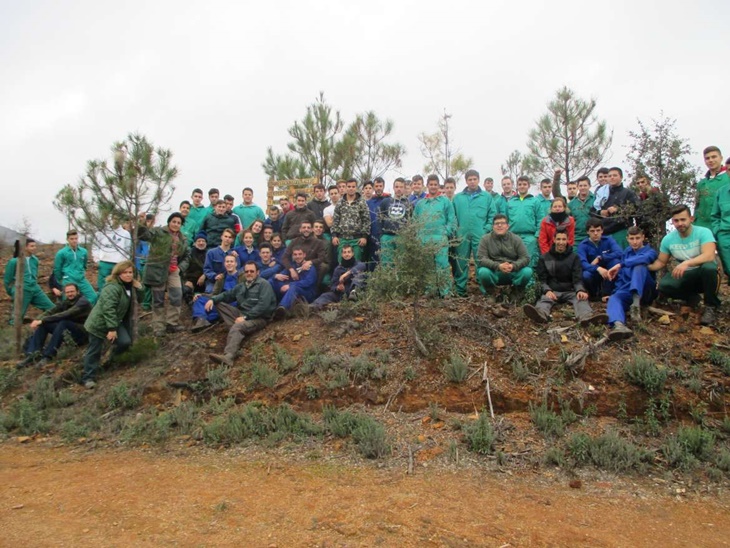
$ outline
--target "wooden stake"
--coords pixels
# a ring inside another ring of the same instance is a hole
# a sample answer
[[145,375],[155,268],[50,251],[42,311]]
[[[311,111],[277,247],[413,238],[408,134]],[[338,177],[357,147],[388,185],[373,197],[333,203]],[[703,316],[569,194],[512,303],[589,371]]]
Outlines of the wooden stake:
[[24,285],[25,257],[26,239],[26,235],[21,235],[19,239],[19,247],[16,268],[15,293],[15,299],[14,318],[16,341],[16,353],[19,358],[22,354],[22,338],[23,322],[22,305],[24,297],[23,291]]

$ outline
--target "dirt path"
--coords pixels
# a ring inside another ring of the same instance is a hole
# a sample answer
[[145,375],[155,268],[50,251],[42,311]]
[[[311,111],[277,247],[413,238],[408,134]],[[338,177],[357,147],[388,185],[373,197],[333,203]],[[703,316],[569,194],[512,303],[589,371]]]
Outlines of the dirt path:
[[730,500],[725,494],[717,498],[676,498],[644,488],[635,489],[597,482],[574,490],[561,481],[553,484],[476,470],[452,472],[419,469],[414,476],[405,476],[402,470],[379,470],[371,466],[347,467],[338,462],[316,463],[268,462],[236,451],[221,452],[149,453],[133,450],[99,450],[92,453],[77,449],[7,444],[0,445],[0,544],[4,546],[96,546],[227,545],[270,546],[414,546],[418,545],[553,546],[576,545],[605,546],[727,546],[730,538]]

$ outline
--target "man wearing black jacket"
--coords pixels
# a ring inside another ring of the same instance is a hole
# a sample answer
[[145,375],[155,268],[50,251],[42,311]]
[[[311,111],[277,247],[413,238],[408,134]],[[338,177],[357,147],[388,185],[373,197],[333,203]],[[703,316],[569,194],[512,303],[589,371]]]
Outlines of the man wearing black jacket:
[[[69,282],[64,288],[65,299],[30,324],[33,333],[28,341],[25,351],[26,357],[17,364],[18,369],[32,364],[40,354],[40,360],[37,365],[41,367],[49,363],[57,353],[58,349],[65,341],[64,336],[67,331],[77,345],[85,344],[89,341],[83,325],[91,311],[92,306],[86,297],[82,296],[77,285]],[[46,346],[45,342],[49,334],[52,338]]]
[[205,291],[206,280],[204,272],[204,268],[207,251],[207,237],[205,232],[199,232],[194,237],[193,247],[191,248],[189,264],[187,269],[184,273],[183,286],[183,299],[190,305],[195,294],[206,292]]
[[539,258],[537,266],[537,274],[542,290],[542,296],[535,306],[527,304],[523,307],[524,314],[537,323],[548,323],[553,305],[559,303],[567,302],[573,305],[576,317],[582,325],[606,323],[608,317],[604,314],[594,314],[588,301],[588,294],[583,285],[581,261],[568,243],[568,233],[563,229],[558,229],[551,249]]
[[608,197],[601,207],[600,215],[603,219],[603,235],[613,237],[622,249],[627,248],[627,229],[634,224],[634,219],[640,204],[640,200],[633,191],[623,185],[623,171],[617,167],[611,167],[608,174],[609,186]]

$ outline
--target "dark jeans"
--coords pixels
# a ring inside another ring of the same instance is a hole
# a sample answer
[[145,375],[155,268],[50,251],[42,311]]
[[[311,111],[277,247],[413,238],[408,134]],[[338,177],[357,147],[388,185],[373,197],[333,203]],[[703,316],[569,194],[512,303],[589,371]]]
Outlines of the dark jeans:
[[[106,338],[100,338],[92,334],[88,334],[89,344],[83,359],[83,364],[84,368],[81,382],[84,383],[95,378],[97,372],[100,367],[101,354],[103,353]],[[131,346],[131,339],[126,327],[120,326],[117,330],[117,338],[113,345],[113,354],[118,354],[123,352]]]
[[659,286],[659,291],[669,297],[678,299],[687,300],[693,295],[703,293],[705,306],[716,307],[720,307],[720,301],[717,294],[720,286],[720,277],[718,272],[716,263],[714,261],[703,264],[696,268],[686,270],[682,278],[677,279],[673,278],[670,271],[666,273],[660,281]]
[[268,322],[264,319],[252,319],[236,323],[236,319],[242,316],[239,309],[227,303],[217,303],[216,307],[224,322],[229,328],[224,354],[232,359],[236,354],[240,348],[244,339],[248,336],[266,327]]
[[[42,356],[49,359],[54,357],[57,352],[59,347],[64,343],[64,333],[68,332],[71,336],[76,344],[80,346],[86,343],[88,339],[87,335],[81,324],[76,323],[68,320],[63,320],[55,322],[43,323],[37,327],[30,339],[26,351],[27,355],[42,350]],[[50,342],[44,347],[47,336],[51,335]]]

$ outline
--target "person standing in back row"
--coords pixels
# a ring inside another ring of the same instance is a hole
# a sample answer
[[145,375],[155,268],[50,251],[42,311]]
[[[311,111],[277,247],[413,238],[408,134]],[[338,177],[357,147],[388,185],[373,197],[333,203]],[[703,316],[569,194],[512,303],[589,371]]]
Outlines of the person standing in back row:
[[74,283],[92,305],[96,303],[97,298],[97,294],[89,282],[86,278],[86,274],[88,259],[88,254],[87,250],[79,245],[79,238],[77,230],[71,230],[66,233],[67,241],[67,245],[57,252],[54,261],[54,274],[57,281],[63,288],[69,283]]

